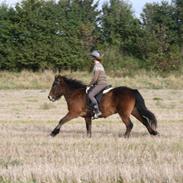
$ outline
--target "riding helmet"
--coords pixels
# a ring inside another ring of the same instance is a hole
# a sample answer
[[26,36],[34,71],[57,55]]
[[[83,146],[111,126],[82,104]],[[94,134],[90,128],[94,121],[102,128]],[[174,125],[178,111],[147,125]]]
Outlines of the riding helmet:
[[95,50],[93,52],[92,50],[91,56],[92,56],[99,60],[101,59],[101,53],[100,55],[99,51]]

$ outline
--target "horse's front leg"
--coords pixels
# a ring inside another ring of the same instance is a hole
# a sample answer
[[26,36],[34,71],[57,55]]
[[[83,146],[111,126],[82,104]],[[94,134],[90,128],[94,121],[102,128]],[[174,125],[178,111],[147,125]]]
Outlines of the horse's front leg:
[[87,136],[90,137],[91,137],[91,128],[92,122],[91,117],[86,117],[85,119],[87,132]]
[[69,113],[66,113],[68,114],[64,116],[59,122],[59,123],[54,129],[51,133],[50,135],[53,137],[57,135],[60,131],[61,126],[65,123],[71,120],[77,116],[75,116]]

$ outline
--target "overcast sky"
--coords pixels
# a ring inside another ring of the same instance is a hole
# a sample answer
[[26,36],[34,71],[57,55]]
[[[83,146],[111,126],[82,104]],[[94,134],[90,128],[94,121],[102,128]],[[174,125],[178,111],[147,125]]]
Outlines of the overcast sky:
[[[153,3],[151,2],[160,2],[163,0],[125,0],[128,2],[132,4],[133,12],[134,10],[135,15],[139,16],[142,11],[143,7],[145,3],[149,2]],[[9,5],[11,6],[15,6],[15,5],[17,2],[21,2],[21,0],[0,0],[1,3],[4,2]],[[102,5],[102,3],[108,1],[106,0],[100,0],[100,5]],[[167,0],[170,2],[171,2],[171,0]]]

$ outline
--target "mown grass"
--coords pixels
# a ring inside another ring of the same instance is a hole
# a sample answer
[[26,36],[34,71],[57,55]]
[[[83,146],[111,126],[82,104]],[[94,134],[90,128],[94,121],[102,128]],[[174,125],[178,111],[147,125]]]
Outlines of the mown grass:
[[[147,106],[156,116],[158,120],[158,130],[161,136],[155,137],[151,137],[144,126],[132,117],[134,126],[130,139],[124,139],[122,136],[126,128],[118,116],[113,116],[104,120],[100,119],[93,121],[92,134],[92,139],[87,138],[84,120],[80,118],[74,120],[68,123],[63,126],[60,134],[53,139],[49,135],[58,122],[60,118],[66,114],[67,108],[64,98],[54,103],[49,102],[47,98],[50,86],[54,77],[54,73],[47,71],[43,73],[33,73],[25,71],[21,73],[0,72],[0,85],[2,90],[0,90],[1,103],[0,114],[0,183],[183,183],[183,177],[182,171],[183,167],[183,125],[182,121],[183,117],[183,90],[163,89],[167,87],[179,89],[182,89],[181,77],[172,76],[162,77],[154,75],[150,76],[143,74],[133,77],[123,76],[122,78],[118,77],[108,77],[109,81],[115,86],[124,85],[138,88],[145,100]],[[90,74],[83,72],[81,73],[76,72],[72,73],[62,73],[81,80],[87,83],[90,78]],[[153,86],[154,89],[146,89]],[[171,85],[172,80],[176,82]],[[155,88],[163,88],[159,90]]]
[[183,161],[182,155],[183,153],[183,133],[182,135],[183,126],[178,120],[173,123],[161,121],[158,129],[161,135],[158,137],[151,137],[143,125],[136,123],[129,139],[125,139],[118,136],[126,130],[119,122],[102,120],[93,122],[93,135],[91,139],[86,137],[86,131],[84,123],[77,119],[76,123],[69,123],[63,126],[60,134],[54,138],[47,136],[56,124],[54,122],[46,121],[37,124],[23,121],[19,121],[18,127],[16,123],[0,122],[1,133],[0,136],[0,182],[9,183],[33,183],[59,183],[57,182],[66,183],[117,183],[121,182],[128,183],[139,183],[143,182],[160,183],[165,182],[178,183],[182,183],[183,177],[182,171]]
[[[127,86],[135,88],[161,89],[167,88],[170,89],[183,89],[183,77],[182,75],[178,76],[175,74],[171,74],[164,76],[164,77],[156,73],[152,72],[148,72],[143,70],[140,70],[138,71],[132,75],[126,75],[121,71],[119,74],[119,70],[116,74],[113,70],[113,72],[108,73],[108,82],[114,86]],[[58,74],[51,71],[38,72],[34,73],[34,72],[23,71],[19,73],[9,72],[0,72],[0,89],[46,89],[50,88],[54,78],[55,74]],[[87,84],[90,81],[91,77],[91,73],[85,72],[72,72],[64,71],[60,73],[60,74],[80,80]]]

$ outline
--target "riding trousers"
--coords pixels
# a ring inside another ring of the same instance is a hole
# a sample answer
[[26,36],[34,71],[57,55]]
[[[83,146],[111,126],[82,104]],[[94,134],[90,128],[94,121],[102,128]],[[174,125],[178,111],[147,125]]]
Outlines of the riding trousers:
[[93,104],[97,104],[97,99],[96,101],[95,96],[107,86],[107,84],[99,84],[101,85],[96,85],[89,93],[88,95]]

